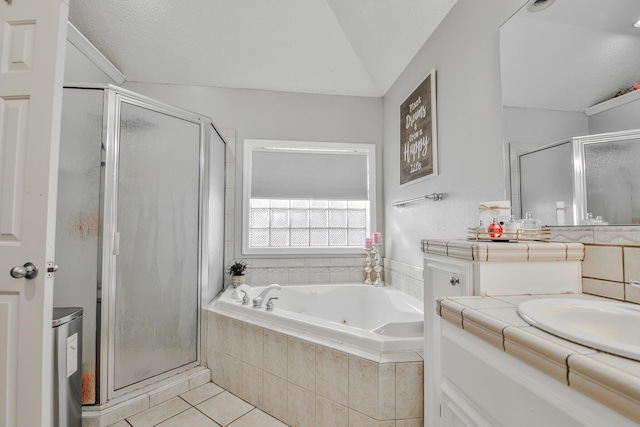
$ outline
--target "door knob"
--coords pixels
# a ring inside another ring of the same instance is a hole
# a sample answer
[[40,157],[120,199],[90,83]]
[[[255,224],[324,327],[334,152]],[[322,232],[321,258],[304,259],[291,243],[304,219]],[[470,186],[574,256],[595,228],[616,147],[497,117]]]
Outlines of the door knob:
[[449,280],[449,281],[452,286],[455,286],[460,283],[460,279],[458,278],[459,277],[451,276]]
[[33,279],[38,276],[38,267],[34,263],[28,262],[21,266],[16,266],[12,268],[10,273],[13,278],[20,279],[20,278]]

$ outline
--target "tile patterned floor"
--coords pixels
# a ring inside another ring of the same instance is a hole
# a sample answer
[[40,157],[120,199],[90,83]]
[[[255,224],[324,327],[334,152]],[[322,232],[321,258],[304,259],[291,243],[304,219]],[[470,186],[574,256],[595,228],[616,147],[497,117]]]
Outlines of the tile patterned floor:
[[148,409],[109,427],[150,427],[154,426],[167,427],[256,427],[287,427],[285,424],[265,413],[213,383],[208,383]]

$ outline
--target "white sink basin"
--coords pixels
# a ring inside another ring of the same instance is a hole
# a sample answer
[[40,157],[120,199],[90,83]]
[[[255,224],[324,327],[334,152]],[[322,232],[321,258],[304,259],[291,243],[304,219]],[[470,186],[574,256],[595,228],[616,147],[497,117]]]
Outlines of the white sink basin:
[[574,342],[593,348],[640,361],[640,307],[633,304],[594,300],[567,298],[543,298],[524,302],[518,305],[518,313],[526,322],[535,327]]

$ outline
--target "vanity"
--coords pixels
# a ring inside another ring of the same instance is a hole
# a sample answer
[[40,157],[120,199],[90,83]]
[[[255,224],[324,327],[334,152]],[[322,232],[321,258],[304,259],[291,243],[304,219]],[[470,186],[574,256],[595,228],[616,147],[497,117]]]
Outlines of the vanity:
[[[561,2],[529,1],[499,29],[503,134],[505,145],[505,187],[512,200],[512,214],[521,218],[529,210],[547,226],[556,225],[551,242],[529,243],[476,242],[459,240],[423,240],[425,300],[425,426],[554,426],[640,426],[640,362],[565,340],[529,325],[517,312],[520,303],[555,297],[602,301],[621,300],[640,304],[640,289],[631,283],[640,277],[640,216],[632,209],[624,210],[618,200],[635,202],[637,194],[617,196],[621,178],[637,184],[634,173],[628,173],[615,162],[600,162],[613,165],[614,177],[602,192],[586,175],[575,179],[575,168],[587,164],[576,156],[575,143],[563,156],[552,153],[532,168],[543,173],[522,180],[521,156],[575,137],[590,143],[610,137],[617,139],[639,126],[640,90],[612,97],[636,81],[638,65],[638,38],[628,21],[629,9],[637,7],[637,1],[613,0],[606,9],[594,1],[568,0]],[[551,176],[561,162],[568,175],[565,195],[554,194],[542,203],[538,196],[548,196],[547,189],[558,190],[561,180]],[[588,212],[605,216],[611,227],[601,227],[588,220]],[[621,10],[620,33],[612,25],[598,27]],[[615,212],[632,212],[624,218],[601,212],[599,206],[612,207]],[[567,243],[563,251],[554,245],[561,240],[581,243]],[[618,49],[623,39],[630,50]]]
[[425,293],[425,426],[637,426],[640,421],[640,362],[599,351],[558,337],[531,326],[518,315],[518,306],[526,301],[559,298],[569,301],[573,298],[591,301],[612,301],[598,296],[582,294],[581,266],[585,248],[582,243],[536,242],[483,242],[459,240],[423,240]]
[[441,359],[440,354],[440,317],[436,311],[436,299],[442,297],[479,296],[536,294],[580,293],[582,289],[581,272],[581,263],[584,256],[584,247],[582,243],[538,242],[489,242],[458,240],[425,239],[421,241],[424,258],[425,307],[425,426],[440,426],[441,387],[438,381],[433,379],[440,378]]
[[[442,370],[440,383],[442,392],[442,426],[543,426],[548,427],[607,426],[626,427],[637,426],[640,421],[640,362],[600,351],[568,341],[531,326],[518,315],[517,308],[520,303],[538,299],[549,299],[549,295],[444,298],[438,301],[437,310],[443,321],[441,325],[441,350]],[[583,298],[589,301],[611,301],[600,297],[579,294],[554,296],[560,298]]]

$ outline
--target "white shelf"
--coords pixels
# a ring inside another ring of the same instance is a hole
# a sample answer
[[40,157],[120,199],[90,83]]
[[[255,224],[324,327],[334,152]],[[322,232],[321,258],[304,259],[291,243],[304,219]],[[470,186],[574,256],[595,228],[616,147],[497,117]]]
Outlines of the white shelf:
[[640,90],[636,90],[625,94],[611,99],[595,105],[586,109],[585,113],[588,117],[614,108],[623,105],[640,99]]

